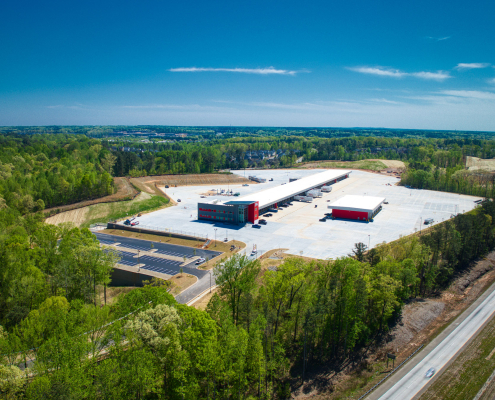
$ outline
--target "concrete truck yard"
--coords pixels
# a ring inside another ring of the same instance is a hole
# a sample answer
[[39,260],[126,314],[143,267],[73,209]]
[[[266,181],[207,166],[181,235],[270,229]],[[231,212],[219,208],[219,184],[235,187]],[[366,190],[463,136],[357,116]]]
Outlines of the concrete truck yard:
[[[304,178],[327,170],[292,170],[253,170],[232,172],[243,177],[251,175],[266,179],[265,183],[254,183],[247,186],[233,185],[192,186],[163,189],[167,195],[176,201],[180,200],[177,206],[146,214],[139,218],[140,227],[158,230],[177,230],[219,240],[226,238],[245,241],[247,253],[255,245],[258,250],[258,254],[276,248],[287,249],[287,253],[323,259],[340,257],[349,254],[355,243],[362,242],[372,247],[384,242],[392,241],[425,228],[424,221],[430,217],[434,220],[433,225],[449,218],[456,213],[466,212],[474,208],[478,197],[426,190],[411,189],[401,186],[396,186],[398,178],[354,170],[347,178],[332,185],[333,189],[328,193],[323,192],[321,198],[316,198],[310,203],[293,201],[291,206],[281,209],[266,219],[268,225],[262,225],[260,229],[253,229],[251,224],[242,225],[198,220],[198,203],[215,201],[224,202],[240,199],[257,199],[256,193],[267,189],[287,186],[291,178]],[[375,217],[373,222],[328,219],[324,222],[318,221],[327,213],[332,212],[327,207],[347,195],[369,196],[384,198],[390,204],[382,204],[382,209]],[[218,190],[227,192],[240,193],[240,197],[221,195],[207,195]],[[342,169],[335,172],[342,173]]]

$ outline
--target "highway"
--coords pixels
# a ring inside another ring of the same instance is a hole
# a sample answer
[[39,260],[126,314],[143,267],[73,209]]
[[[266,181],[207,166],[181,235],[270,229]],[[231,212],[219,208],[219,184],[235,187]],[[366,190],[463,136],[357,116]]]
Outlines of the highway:
[[[403,400],[412,399],[419,394],[426,385],[442,372],[442,368],[446,367],[456,354],[475,336],[478,331],[490,318],[495,311],[495,283],[484,294],[481,298],[453,322],[450,328],[445,331],[415,357],[393,377],[380,388],[370,394],[366,399],[394,400],[398,399]],[[429,368],[435,368],[436,372],[435,376],[429,379],[424,376]],[[401,371],[403,375],[400,379]],[[386,390],[392,384],[394,385]]]

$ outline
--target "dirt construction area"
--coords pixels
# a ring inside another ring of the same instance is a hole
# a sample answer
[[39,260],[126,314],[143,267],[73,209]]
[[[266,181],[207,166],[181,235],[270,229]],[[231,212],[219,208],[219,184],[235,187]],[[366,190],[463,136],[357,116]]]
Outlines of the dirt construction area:
[[467,156],[466,159],[466,168],[471,171],[481,170],[488,171],[495,171],[495,159],[481,159],[477,157],[473,157]]
[[234,185],[237,184],[252,183],[250,180],[239,175],[235,174],[189,174],[187,175],[172,175],[150,176],[138,178],[131,178],[132,183],[141,190],[150,193],[162,194],[155,191],[155,186],[190,186],[211,185],[230,184]]
[[124,202],[102,203],[96,204],[60,213],[46,219],[45,222],[51,224],[56,225],[67,222],[70,222],[79,227],[84,223],[90,219],[104,217],[110,214],[114,208],[125,205],[128,206],[151,198],[150,194],[142,192],[133,200]]

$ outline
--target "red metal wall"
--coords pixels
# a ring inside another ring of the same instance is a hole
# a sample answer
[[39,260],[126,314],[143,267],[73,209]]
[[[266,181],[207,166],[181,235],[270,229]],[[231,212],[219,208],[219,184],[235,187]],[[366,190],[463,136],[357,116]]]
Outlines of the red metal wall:
[[248,206],[248,221],[252,223],[259,219],[259,202],[255,202],[249,205]]
[[368,213],[366,212],[354,211],[348,210],[344,210],[332,209],[332,214],[334,218],[339,218],[360,220],[364,220],[368,219]]

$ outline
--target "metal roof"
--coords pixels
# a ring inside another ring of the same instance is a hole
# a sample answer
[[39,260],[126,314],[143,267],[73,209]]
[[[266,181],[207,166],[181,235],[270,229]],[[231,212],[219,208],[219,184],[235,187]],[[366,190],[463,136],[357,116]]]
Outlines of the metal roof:
[[329,170],[299,179],[295,181],[247,195],[238,198],[238,201],[259,201],[259,207],[260,209],[314,188],[323,184],[340,178],[351,173],[351,170]]
[[347,195],[343,197],[328,205],[328,209],[338,209],[366,211],[373,211],[381,205],[385,200],[385,198],[381,197],[366,196],[352,195]]

